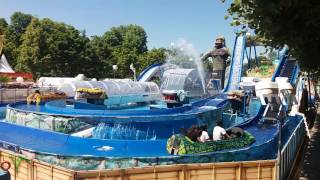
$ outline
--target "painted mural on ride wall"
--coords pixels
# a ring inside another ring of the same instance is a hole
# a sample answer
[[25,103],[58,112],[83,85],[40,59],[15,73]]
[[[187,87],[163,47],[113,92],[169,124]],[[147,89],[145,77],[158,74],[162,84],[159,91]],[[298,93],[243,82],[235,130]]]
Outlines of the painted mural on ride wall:
[[[170,155],[169,152],[167,156],[137,157],[132,157],[129,155],[125,157],[112,157],[100,155],[75,155],[71,156],[66,154],[55,154],[28,150],[18,146],[2,143],[0,143],[0,147],[17,153],[21,154],[28,159],[37,159],[49,163],[71,169],[78,170],[90,170],[107,169],[118,168],[141,167],[159,165],[181,164],[188,163],[198,163],[221,162],[257,160],[274,159],[277,153],[277,146],[278,142],[277,137],[277,131],[274,131],[271,137],[269,133],[267,136],[260,137],[254,144],[244,148],[237,148],[231,151],[219,150],[216,152],[212,152],[178,155]],[[304,137],[305,131],[302,117],[295,116],[287,119],[283,127],[282,145],[286,144],[293,133],[301,135],[298,137]],[[248,125],[253,127],[248,129],[257,139],[257,132],[261,130],[259,125],[254,120]],[[108,147],[102,144],[101,146],[95,148],[102,153],[112,150],[112,147]],[[62,148],[61,144],[50,144],[51,148]],[[20,118],[25,117],[29,114],[27,112],[24,116],[20,113]],[[6,114],[10,117],[10,112]],[[165,144],[162,148],[166,149]],[[268,126],[277,126],[272,124]],[[264,127],[264,129],[268,129],[268,127]],[[15,122],[18,122],[17,117]],[[128,148],[128,155],[130,151]],[[13,121],[15,119],[11,117]],[[298,146],[301,143],[297,143]]]
[[[171,116],[159,116],[155,117],[151,116],[144,116],[130,117],[130,119],[118,117],[108,117],[80,116],[76,117],[29,112],[22,111],[12,108],[7,108],[6,118],[7,122],[34,128],[58,132],[66,134],[72,134],[85,132],[85,136],[79,135],[82,137],[87,137],[101,139],[141,140],[146,140],[167,139],[174,133],[178,133],[180,128],[188,128],[195,124],[199,125],[204,124],[208,124],[208,130],[211,132],[217,121],[223,121],[222,111],[229,109],[229,105],[225,105],[222,109],[218,108],[218,109],[210,107],[202,107],[201,113],[179,114]],[[229,121],[230,121],[230,118],[225,118]],[[90,132],[88,134],[84,131]]]
[[45,114],[37,114],[30,112],[17,111],[13,109],[8,108],[7,110],[6,117],[7,122],[22,125],[29,127],[47,130],[64,133],[67,134],[73,133],[86,128],[90,126],[89,124],[84,122],[77,118],[71,117],[54,116]]
[[[210,152],[197,154],[175,155],[171,155],[159,157],[95,157],[89,156],[85,157],[75,156],[65,156],[40,153],[32,153],[34,158],[46,162],[71,169],[78,170],[89,170],[110,169],[119,168],[142,167],[160,165],[165,165],[189,163],[199,163],[222,162],[243,161],[272,159],[276,158],[278,140],[275,135],[274,138],[270,137],[265,137],[266,141],[253,145],[253,146],[237,149],[230,151],[226,151]],[[290,134],[295,133],[300,134],[302,138],[305,134],[303,119],[295,117],[292,119],[287,121],[283,127],[284,136],[282,138],[282,145],[286,144],[290,137]],[[108,151],[108,149],[100,147],[100,151]],[[295,144],[299,146],[299,143]]]
[[35,153],[35,158],[42,161],[67,168],[77,170],[89,170],[106,169],[123,168],[142,167],[160,165],[185,164],[183,163],[200,163],[221,162],[244,161],[257,160],[274,159],[276,156],[276,150],[278,149],[272,147],[277,146],[277,139],[273,139],[268,143],[264,144],[260,146],[253,147],[249,149],[245,148],[240,149],[232,151],[221,152],[212,152],[197,154],[193,154],[173,156],[168,154],[168,156],[158,157],[82,157],[66,156],[45,154],[39,153]]

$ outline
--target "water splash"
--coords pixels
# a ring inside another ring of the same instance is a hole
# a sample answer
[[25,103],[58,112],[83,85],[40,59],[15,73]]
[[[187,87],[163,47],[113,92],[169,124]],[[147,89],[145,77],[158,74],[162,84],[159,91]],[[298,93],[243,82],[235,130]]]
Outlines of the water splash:
[[174,42],[171,43],[171,48],[170,53],[167,54],[167,58],[166,62],[169,64],[173,64],[177,65],[181,68],[194,68],[194,65],[197,70],[200,78],[204,94],[206,93],[205,82],[204,78],[205,76],[203,65],[203,64],[200,57],[198,52],[196,50],[192,44],[183,39],[179,39],[178,41]]
[[147,132],[139,130],[132,126],[127,124],[114,124],[112,125],[104,123],[99,123],[95,129],[93,131],[93,138],[102,139],[112,139],[131,140],[154,140],[156,139],[156,135],[154,131],[153,131],[152,135],[149,135],[149,129],[147,129]]

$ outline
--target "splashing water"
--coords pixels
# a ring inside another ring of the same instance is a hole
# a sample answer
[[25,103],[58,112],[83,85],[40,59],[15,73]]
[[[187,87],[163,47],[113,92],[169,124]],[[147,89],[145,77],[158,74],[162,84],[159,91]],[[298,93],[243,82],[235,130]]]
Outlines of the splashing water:
[[204,78],[205,76],[203,65],[203,64],[199,55],[199,54],[194,47],[193,44],[190,43],[183,39],[181,39],[176,42],[172,42],[171,45],[172,48],[171,53],[167,54],[167,58],[166,62],[169,64],[175,64],[183,68],[179,62],[185,61],[193,62],[197,69],[202,86],[204,94],[206,93],[205,82]]
[[102,139],[112,139],[131,140],[155,140],[156,138],[155,132],[153,131],[152,135],[150,134],[149,129],[145,132],[137,129],[136,128],[129,125],[123,124],[114,124],[112,125],[104,123],[99,123],[95,129],[93,131],[93,138]]

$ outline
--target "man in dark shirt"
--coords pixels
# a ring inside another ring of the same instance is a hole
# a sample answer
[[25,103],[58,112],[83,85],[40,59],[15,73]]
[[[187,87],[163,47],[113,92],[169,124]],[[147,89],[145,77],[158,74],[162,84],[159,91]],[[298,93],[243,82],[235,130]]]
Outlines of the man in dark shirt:
[[240,137],[244,134],[244,130],[242,128],[236,127],[232,127],[231,129],[227,130],[227,134],[232,138]]
[[199,127],[195,125],[194,125],[189,128],[187,133],[186,136],[190,139],[195,142],[197,142],[198,137],[202,136],[201,135],[201,131]]
[[224,88],[225,75],[225,71],[227,66],[227,62],[230,55],[229,51],[228,50],[225,46],[225,40],[223,36],[219,36],[216,40],[215,43],[215,47],[214,49],[203,56],[202,59],[204,62],[207,58],[211,57],[213,61],[213,68],[211,73],[211,79],[219,79],[220,81],[220,89]]

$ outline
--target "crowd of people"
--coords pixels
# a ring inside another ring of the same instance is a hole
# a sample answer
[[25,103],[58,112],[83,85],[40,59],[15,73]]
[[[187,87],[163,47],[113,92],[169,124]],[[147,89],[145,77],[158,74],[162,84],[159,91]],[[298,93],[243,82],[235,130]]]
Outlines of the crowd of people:
[[207,125],[203,125],[199,126],[195,125],[191,126],[188,130],[186,130],[183,128],[180,129],[180,133],[186,136],[191,140],[195,142],[204,142],[214,140],[212,141],[217,141],[225,139],[234,138],[242,136],[244,132],[243,129],[242,129],[238,127],[232,127],[231,129],[227,130],[225,130],[222,126],[222,122],[220,121],[218,121],[216,126],[213,129],[212,136],[210,136],[207,130]]

